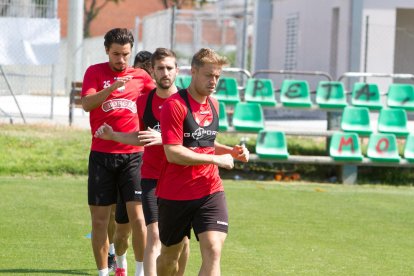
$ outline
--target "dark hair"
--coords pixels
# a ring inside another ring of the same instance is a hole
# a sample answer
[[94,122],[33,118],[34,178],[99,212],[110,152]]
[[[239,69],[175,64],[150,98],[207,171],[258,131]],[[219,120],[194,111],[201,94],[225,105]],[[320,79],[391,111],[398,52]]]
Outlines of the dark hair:
[[133,68],[140,68],[144,70],[150,75],[151,75],[151,60],[150,62],[151,56],[152,54],[149,52],[144,50],[139,52],[135,56]]
[[109,49],[112,44],[115,43],[122,45],[130,44],[132,49],[134,43],[134,39],[132,33],[128,29],[124,28],[116,28],[107,32],[104,37],[104,44],[105,48]]
[[[151,57],[151,64],[153,68],[154,66],[156,61],[159,60],[163,59],[167,57],[172,57],[176,59],[176,55],[175,52],[169,49],[165,48],[157,48]],[[176,68],[177,67],[177,63],[175,63]]]

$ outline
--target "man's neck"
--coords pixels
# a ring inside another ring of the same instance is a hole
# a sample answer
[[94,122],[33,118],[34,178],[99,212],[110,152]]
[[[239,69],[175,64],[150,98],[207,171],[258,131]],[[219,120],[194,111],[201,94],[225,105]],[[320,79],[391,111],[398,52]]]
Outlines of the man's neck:
[[194,88],[190,85],[187,89],[188,92],[194,100],[201,104],[204,104],[206,102],[207,98],[207,96],[200,95]]
[[171,87],[167,89],[162,89],[164,88],[158,87],[156,88],[156,92],[157,96],[164,99],[167,98],[176,92],[177,92],[177,87],[174,85],[171,86]]

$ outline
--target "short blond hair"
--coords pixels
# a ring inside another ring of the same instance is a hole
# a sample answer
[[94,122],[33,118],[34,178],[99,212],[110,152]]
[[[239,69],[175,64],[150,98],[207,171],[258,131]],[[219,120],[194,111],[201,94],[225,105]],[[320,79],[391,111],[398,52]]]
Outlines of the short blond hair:
[[191,62],[191,66],[197,68],[201,67],[206,64],[212,64],[222,66],[228,65],[228,61],[227,58],[218,54],[213,50],[208,48],[202,48],[196,53],[194,55]]

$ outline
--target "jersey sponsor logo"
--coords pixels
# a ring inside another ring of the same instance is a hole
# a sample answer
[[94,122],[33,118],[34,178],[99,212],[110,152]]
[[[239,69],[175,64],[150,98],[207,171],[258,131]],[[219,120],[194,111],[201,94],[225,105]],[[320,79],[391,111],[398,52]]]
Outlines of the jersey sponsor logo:
[[223,221],[217,221],[217,224],[228,226],[228,223]]
[[207,136],[215,136],[217,135],[217,131],[210,130],[206,130],[202,128],[199,127],[198,129],[191,133],[184,133],[184,137],[191,137],[196,140],[199,140]]
[[154,130],[160,133],[161,133],[161,129],[160,124],[158,121],[157,125],[154,126],[153,129]]
[[125,99],[112,99],[114,100],[109,100],[103,103],[102,105],[102,109],[104,112],[108,112],[112,110],[119,109],[126,109],[130,110],[133,113],[137,113],[137,107],[135,102]]

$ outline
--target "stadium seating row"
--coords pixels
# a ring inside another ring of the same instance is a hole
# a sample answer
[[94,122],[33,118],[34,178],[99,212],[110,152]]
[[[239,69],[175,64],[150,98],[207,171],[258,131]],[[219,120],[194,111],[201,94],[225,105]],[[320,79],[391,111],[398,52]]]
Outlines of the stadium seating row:
[[[280,97],[281,105],[285,107],[296,108],[310,108],[314,105],[311,99],[309,85],[307,81],[286,79],[282,83],[280,91]],[[334,81],[322,81],[318,83],[315,100],[317,107],[325,109],[341,109],[349,105],[343,83]],[[274,86],[272,79],[264,79],[248,78],[244,91],[244,102],[258,103],[264,106],[277,106]],[[350,106],[366,107],[372,110],[378,110],[382,109],[384,105],[381,99],[381,95],[377,84],[371,83],[358,82],[353,85],[351,95]],[[414,85],[408,84],[399,84],[395,83],[390,85],[387,93],[387,106],[393,108],[401,108],[407,111],[414,111]],[[236,78],[222,77],[219,81],[214,96],[220,101],[232,105],[242,101],[239,91]],[[187,87],[191,80],[191,76],[185,75],[179,75],[176,80],[176,84],[181,87]]]
[[[370,121],[370,110],[366,107],[347,106],[343,110],[341,122],[341,129],[345,132],[355,132],[362,136],[368,136],[374,132],[395,134],[398,137],[406,137],[409,133],[407,124],[408,120],[406,111],[404,109],[396,108],[383,108],[379,113],[377,131],[374,130]],[[265,125],[263,111],[261,105],[257,103],[252,103],[240,102],[235,105],[232,121],[232,123],[234,130],[242,132],[256,132],[265,129]],[[219,114],[220,119],[219,124],[219,130],[226,131],[230,128],[225,105],[223,102],[219,102],[220,109]]]
[[[357,133],[335,132],[330,141],[329,152],[330,157],[335,161],[358,162],[364,160],[361,151],[360,139]],[[402,159],[398,151],[397,139],[394,134],[384,133],[376,133],[370,135],[368,143],[367,157],[376,162],[398,162]],[[270,159],[288,159],[289,155],[288,150],[285,133],[280,131],[269,131],[263,130],[258,133],[256,144],[256,153],[259,158]],[[410,162],[414,162],[414,135],[410,134],[406,140],[404,148],[403,158]]]

